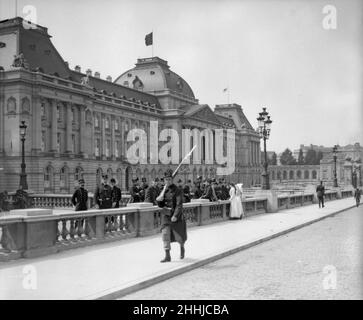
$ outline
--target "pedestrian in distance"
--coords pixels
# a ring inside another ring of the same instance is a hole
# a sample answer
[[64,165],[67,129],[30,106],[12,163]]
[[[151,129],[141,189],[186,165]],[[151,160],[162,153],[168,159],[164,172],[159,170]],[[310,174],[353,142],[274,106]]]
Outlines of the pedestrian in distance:
[[159,183],[159,179],[157,178],[155,178],[155,179],[151,181],[151,185],[147,188],[145,196],[145,202],[152,203],[153,205],[157,205],[156,197],[157,198],[159,194],[159,192],[157,184]]
[[172,242],[178,242],[180,245],[180,259],[183,259],[185,255],[185,249],[184,245],[187,239],[187,230],[185,218],[183,214],[183,191],[173,183],[173,173],[171,169],[168,169],[165,173],[165,185],[161,193],[157,198],[158,206],[162,208],[162,225],[161,227],[162,237],[165,253],[164,259],[160,261],[161,263],[170,262],[171,260],[170,251]]
[[113,177],[110,181],[112,189],[112,208],[118,208],[120,207],[120,203],[122,196],[121,189],[117,186],[116,181]]
[[318,199],[319,207],[320,208],[324,208],[324,200],[325,192],[325,188],[323,184],[323,181],[320,181],[320,185],[317,186],[316,191]]
[[354,195],[354,197],[356,201],[356,206],[359,207],[360,203],[361,194],[361,190],[357,187],[355,190]]
[[243,214],[243,210],[242,203],[240,195],[240,192],[234,184],[230,182],[229,185],[230,185],[230,189],[229,193],[230,197],[229,200],[231,201],[229,218],[232,219],[241,219]]
[[136,203],[141,202],[140,188],[139,187],[138,182],[138,178],[135,178],[131,180],[133,184],[129,190],[130,196],[130,203]]
[[75,208],[75,211],[83,211],[88,210],[88,192],[85,188],[85,180],[83,179],[79,179],[78,182],[79,186],[74,192],[71,199],[72,204]]

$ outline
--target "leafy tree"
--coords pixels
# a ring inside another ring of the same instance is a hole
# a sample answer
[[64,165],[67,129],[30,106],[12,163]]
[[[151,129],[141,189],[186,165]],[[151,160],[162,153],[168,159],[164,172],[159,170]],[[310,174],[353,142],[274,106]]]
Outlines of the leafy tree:
[[313,149],[309,149],[306,154],[305,157],[305,164],[308,165],[315,165],[317,161],[317,154],[315,150]]
[[303,151],[301,148],[299,151],[298,159],[297,163],[300,165],[301,165],[305,164],[305,160],[304,158]]
[[296,160],[293,156],[291,150],[287,148],[281,155],[280,160],[281,164],[284,165],[293,165],[297,164],[296,161]]

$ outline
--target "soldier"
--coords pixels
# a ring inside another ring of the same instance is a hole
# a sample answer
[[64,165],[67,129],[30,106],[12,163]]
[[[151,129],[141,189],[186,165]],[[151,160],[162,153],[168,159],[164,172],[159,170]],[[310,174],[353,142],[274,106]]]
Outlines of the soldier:
[[324,200],[325,192],[325,188],[323,184],[323,181],[320,181],[320,185],[318,185],[316,189],[319,204],[319,208],[320,208],[322,204],[322,208],[324,208]]
[[145,197],[146,191],[148,187],[148,185],[145,177],[142,177],[142,181],[140,187],[140,192],[139,190],[140,196],[140,202],[144,202],[145,201]]
[[203,194],[203,193],[201,189],[201,181],[200,179],[196,179],[198,180],[194,182],[194,187],[193,194],[194,192],[193,198],[195,199],[199,199]]
[[157,200],[159,207],[163,208],[162,213],[162,225],[161,229],[163,242],[165,251],[165,258],[161,261],[162,263],[171,261],[170,251],[171,249],[170,242],[178,242],[180,245],[180,259],[183,259],[185,255],[185,251],[184,244],[187,239],[187,235],[186,222],[183,213],[183,193],[173,182],[173,173],[171,169],[168,169],[165,173],[165,185],[161,193],[156,200]]
[[133,186],[129,189],[129,192],[131,196],[130,202],[133,203],[141,202],[140,191],[138,184],[138,178],[134,178],[136,179],[132,179]]
[[108,185],[108,178],[107,174],[102,176],[102,181],[101,186],[97,186],[94,196],[94,198],[96,206],[100,209],[107,209],[112,208],[112,189],[110,185]]
[[184,202],[186,203],[191,201],[191,180],[188,180],[186,184],[183,189],[184,197]]
[[200,198],[203,199],[210,199],[208,200],[212,201],[214,200],[213,189],[212,191],[211,181],[212,183],[211,179],[207,179],[206,181],[206,185],[204,193]]
[[356,201],[356,206],[359,207],[360,203],[361,194],[361,190],[357,187],[354,193],[354,197]]
[[229,190],[227,186],[224,178],[220,181],[222,182],[221,185],[221,194],[222,200],[227,200],[229,197]]
[[157,182],[158,184],[159,180],[160,179],[156,178],[151,182],[151,186],[147,188],[145,196],[145,202],[148,202],[154,204],[152,205],[157,205],[156,197],[157,198],[159,194],[159,191],[157,187]]
[[120,203],[122,197],[121,190],[116,184],[116,181],[113,177],[110,181],[112,189],[112,208],[118,208],[120,207],[119,203]]
[[81,211],[88,210],[88,203],[87,205],[88,199],[88,191],[83,187],[85,187],[85,183],[84,179],[80,179],[78,180],[79,186],[80,187],[76,189],[71,199],[73,206],[75,206],[75,211]]

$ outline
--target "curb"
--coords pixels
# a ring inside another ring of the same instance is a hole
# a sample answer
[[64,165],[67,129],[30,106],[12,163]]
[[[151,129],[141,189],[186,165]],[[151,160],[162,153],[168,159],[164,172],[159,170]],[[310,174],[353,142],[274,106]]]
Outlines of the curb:
[[[174,277],[190,271],[215,261],[249,248],[299,229],[320,221],[327,218],[332,217],[340,213],[356,207],[354,204],[348,207],[318,218],[301,224],[276,233],[251,242],[246,244],[241,245],[216,254],[212,254],[211,256],[203,258],[201,260],[185,266],[179,267],[173,270],[168,271],[160,275],[155,275],[151,276],[147,279],[126,287],[119,288],[115,287],[114,289],[105,290],[104,293],[94,294],[80,299],[104,300],[117,299],[129,294],[133,293]],[[106,292],[112,290],[112,292],[106,293]]]

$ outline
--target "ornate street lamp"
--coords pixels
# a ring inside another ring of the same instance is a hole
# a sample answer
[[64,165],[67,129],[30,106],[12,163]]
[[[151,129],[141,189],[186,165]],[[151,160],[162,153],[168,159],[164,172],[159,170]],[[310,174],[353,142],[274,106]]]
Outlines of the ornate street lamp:
[[20,181],[20,185],[21,189],[26,190],[28,189],[27,181],[27,177],[25,169],[26,169],[25,158],[25,139],[27,126],[25,123],[25,121],[21,121],[21,125],[19,126],[22,145],[22,159],[21,168]]
[[265,107],[264,107],[262,112],[259,113],[259,117],[257,118],[258,122],[258,132],[260,136],[264,141],[264,173],[262,174],[263,178],[263,182],[262,189],[269,190],[270,188],[268,170],[267,152],[266,149],[266,140],[269,139],[271,129],[271,125],[272,121]]
[[334,167],[334,187],[338,187],[337,178],[337,157],[338,147],[336,144],[333,148]]

